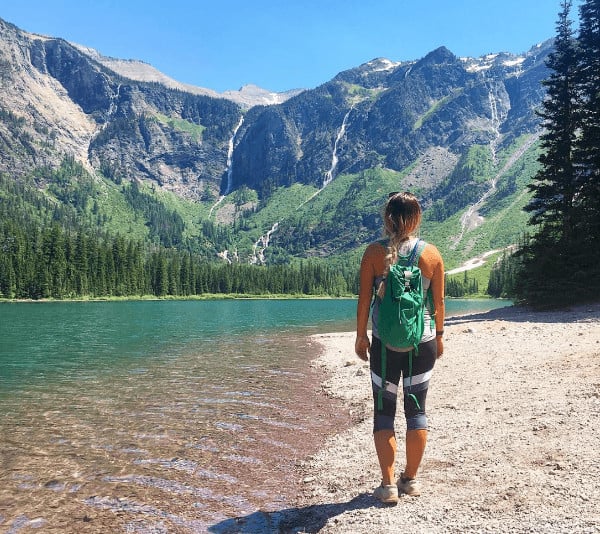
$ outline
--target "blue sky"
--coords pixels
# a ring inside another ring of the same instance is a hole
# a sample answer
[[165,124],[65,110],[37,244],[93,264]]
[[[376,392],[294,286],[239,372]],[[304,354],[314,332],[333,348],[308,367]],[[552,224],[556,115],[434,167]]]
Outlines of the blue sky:
[[[442,44],[459,56],[477,56],[500,51],[519,53],[542,41],[555,36],[560,0],[196,0],[16,0],[0,4],[0,17],[26,31],[58,37],[97,49],[102,54],[118,58],[143,60],[178,81],[221,91],[251,83],[273,91],[315,87],[329,80],[339,72],[381,56],[396,61],[419,59]],[[577,19],[577,7],[581,1],[575,0],[572,18]]]

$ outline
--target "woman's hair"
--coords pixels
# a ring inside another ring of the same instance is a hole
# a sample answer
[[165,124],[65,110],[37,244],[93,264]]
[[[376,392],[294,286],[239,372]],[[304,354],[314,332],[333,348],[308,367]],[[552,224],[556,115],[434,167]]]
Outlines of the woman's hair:
[[[420,205],[416,196],[408,192],[395,192],[390,194],[384,209],[383,216],[384,233],[389,239],[385,261],[385,268],[384,275],[386,278],[390,268],[397,260],[399,247],[402,242],[408,240],[419,226],[421,222],[422,213]],[[381,284],[378,293],[385,290],[384,284]]]

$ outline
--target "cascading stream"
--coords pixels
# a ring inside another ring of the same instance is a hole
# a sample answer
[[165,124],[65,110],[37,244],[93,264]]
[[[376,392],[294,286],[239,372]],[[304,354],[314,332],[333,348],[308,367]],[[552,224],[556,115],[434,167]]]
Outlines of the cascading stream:
[[262,236],[254,243],[252,259],[251,260],[251,264],[266,264],[264,253],[269,244],[271,236],[277,229],[281,221],[277,221],[271,228],[264,236]]
[[[454,248],[462,239],[466,231],[476,227],[481,223],[482,218],[477,211],[484,203],[496,190],[497,179],[506,171],[506,166],[501,171],[495,174],[489,181],[489,187],[484,193],[473,205],[469,206],[465,213],[461,217],[460,221],[461,229],[460,234],[454,238]],[[498,100],[491,85],[488,92],[488,99],[490,107],[490,120],[492,128],[493,136],[490,140],[489,145],[494,167],[497,163],[497,146],[501,139],[500,127],[501,123],[500,115],[498,111]]]
[[508,171],[511,166],[522,157],[527,150],[539,139],[540,132],[534,134],[520,147],[515,151],[503,166],[494,176],[490,181],[490,187],[475,204],[471,205],[461,218],[461,231],[459,235],[453,239],[453,248],[462,240],[467,230],[477,226],[477,224],[473,225],[473,221],[474,217],[478,217],[478,210],[496,190],[496,186],[499,178]]
[[224,199],[232,190],[233,182],[233,157],[236,135],[243,123],[244,118],[243,115],[234,129],[228,145],[228,151],[226,163],[226,172],[227,182],[226,189],[223,195],[219,196],[218,200],[213,205],[210,209],[209,214],[209,218],[211,217],[213,211]]
[[[322,187],[296,208],[299,209],[314,198],[326,187],[333,181],[335,171],[337,167],[339,160],[337,153],[339,143],[344,136],[346,132],[349,115],[353,109],[353,105],[344,116],[343,120],[335,139],[334,144],[330,169],[326,172]],[[263,264],[266,262],[264,253],[269,245],[271,236],[277,229],[282,220],[278,220],[265,235],[260,237],[255,243],[253,249],[253,253],[251,261],[252,264]]]
[[338,144],[345,134],[346,130],[347,122],[349,116],[353,108],[351,107],[345,115],[343,119],[342,124],[337,134],[334,144],[330,169],[326,172],[322,188],[326,187],[334,178],[334,173],[336,169],[339,159],[337,155]]

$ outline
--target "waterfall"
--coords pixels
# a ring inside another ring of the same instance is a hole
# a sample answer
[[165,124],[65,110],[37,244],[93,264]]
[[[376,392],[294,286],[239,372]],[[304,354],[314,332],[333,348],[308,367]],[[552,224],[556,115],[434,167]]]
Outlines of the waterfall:
[[[499,178],[507,169],[506,165],[503,169],[493,175],[488,181],[489,187],[475,203],[469,206],[460,219],[460,225],[461,227],[459,235],[452,238],[453,244],[451,248],[456,248],[457,244],[461,241],[467,231],[475,228],[479,226],[483,223],[484,218],[480,215],[479,210],[487,200],[491,196],[496,192],[497,183]],[[488,91],[488,100],[490,108],[490,114],[493,136],[489,143],[489,146],[494,166],[497,166],[497,146],[501,139],[501,134],[500,130],[501,120],[500,114],[498,108],[498,100],[494,92],[493,85],[490,83]]]
[[492,155],[493,164],[497,164],[496,152],[496,148],[500,140],[501,136],[500,129],[501,121],[500,116],[498,110],[498,100],[495,95],[493,91],[493,87],[490,86],[488,93],[488,97],[490,108],[492,128],[494,135],[493,139],[491,139],[489,144]]
[[224,194],[220,196],[210,209],[209,214],[209,218],[211,217],[213,211],[224,199],[231,191],[233,186],[233,155],[236,135],[243,122],[244,118],[243,115],[234,129],[228,144],[228,152],[226,162],[226,171],[227,185]]
[[237,133],[239,129],[243,123],[244,118],[243,115],[235,128],[229,142],[227,159],[226,168],[227,184],[224,196],[230,193],[232,189],[233,183],[233,160],[234,144]]
[[[318,195],[334,178],[334,173],[338,163],[337,150],[339,142],[345,134],[347,125],[348,118],[353,108],[351,107],[345,115],[335,140],[333,150],[331,166],[327,172],[321,188],[298,206],[297,210]],[[269,245],[271,236],[277,229],[281,220],[273,224],[272,228],[263,236],[262,236],[254,243],[253,252],[251,260],[251,264],[263,264],[266,262],[264,252]]]
[[342,124],[337,134],[334,144],[332,156],[332,160],[330,169],[326,172],[322,188],[326,187],[333,179],[335,170],[337,166],[338,162],[337,150],[339,142],[345,134],[347,122],[349,116],[353,108],[351,108],[345,115],[343,119]]
[[254,264],[266,264],[264,253],[269,244],[271,236],[277,229],[279,225],[279,222],[276,222],[267,233],[266,235],[262,236],[254,243],[253,252],[251,263]]
[[[110,99],[109,108],[106,114],[110,117],[116,114],[118,110],[118,102],[120,97],[120,93],[122,85],[120,82],[117,86],[116,91],[111,94]],[[107,119],[101,126],[102,131],[106,129],[111,122]],[[102,74],[107,81],[107,85],[110,85],[107,74]]]
[[493,92],[492,88],[490,88],[488,95],[490,106],[492,124],[493,124],[495,130],[497,130],[500,123],[499,117],[496,97]]
[[[110,116],[114,115],[117,111],[118,104],[117,103],[120,97],[120,93],[122,85],[120,82],[117,87],[116,94],[113,95],[110,100],[110,104],[108,112],[109,117]],[[108,121],[105,123],[108,124]]]

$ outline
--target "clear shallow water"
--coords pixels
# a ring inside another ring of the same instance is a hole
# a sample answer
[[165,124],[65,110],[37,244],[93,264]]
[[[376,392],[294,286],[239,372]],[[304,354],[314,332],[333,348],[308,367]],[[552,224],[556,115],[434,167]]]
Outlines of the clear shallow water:
[[[180,301],[57,303],[0,303],[0,531],[15,532],[33,527],[64,532],[155,532],[170,528],[197,533],[226,518],[244,515],[260,508],[275,510],[286,507],[295,495],[280,490],[296,463],[324,442],[324,434],[348,423],[347,415],[338,412],[335,403],[320,394],[318,378],[308,365],[316,355],[306,336],[320,332],[353,330],[356,301],[351,300],[228,300],[220,301]],[[506,303],[494,301],[448,301],[449,314],[486,310]]]

